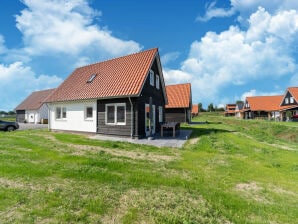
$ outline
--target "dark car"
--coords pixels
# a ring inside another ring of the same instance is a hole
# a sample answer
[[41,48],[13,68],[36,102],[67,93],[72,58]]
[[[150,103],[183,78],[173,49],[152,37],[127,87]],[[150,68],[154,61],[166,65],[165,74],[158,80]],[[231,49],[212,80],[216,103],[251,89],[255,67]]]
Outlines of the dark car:
[[291,121],[298,122],[298,115],[294,115],[291,117]]
[[19,128],[19,124],[17,122],[13,122],[0,120],[0,130],[9,131],[13,131]]

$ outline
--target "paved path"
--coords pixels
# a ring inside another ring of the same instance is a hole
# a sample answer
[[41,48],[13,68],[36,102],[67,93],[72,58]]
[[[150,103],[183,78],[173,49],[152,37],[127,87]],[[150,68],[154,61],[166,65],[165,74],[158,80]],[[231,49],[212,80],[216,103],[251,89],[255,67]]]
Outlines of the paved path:
[[180,130],[180,134],[174,138],[172,137],[163,137],[157,136],[152,140],[148,140],[147,138],[141,139],[134,139],[123,137],[106,136],[102,135],[96,135],[89,137],[93,139],[104,140],[117,141],[134,143],[136,144],[140,144],[151,145],[159,147],[168,147],[181,148],[190,136],[192,132],[191,130]]
[[35,129],[43,129],[48,128],[48,124],[39,124],[23,123],[19,123],[19,130]]

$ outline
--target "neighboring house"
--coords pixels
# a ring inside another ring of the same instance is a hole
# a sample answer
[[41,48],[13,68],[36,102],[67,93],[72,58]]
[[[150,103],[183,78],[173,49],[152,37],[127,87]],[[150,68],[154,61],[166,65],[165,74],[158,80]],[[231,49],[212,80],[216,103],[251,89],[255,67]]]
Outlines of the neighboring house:
[[298,114],[298,87],[289,87],[285,92],[285,94],[284,94],[280,104],[281,108],[281,118],[282,120],[286,120],[290,118],[291,116],[296,115]]
[[46,123],[46,122],[48,118],[48,109],[45,103],[44,103],[47,98],[50,94],[54,92],[55,89],[47,89],[49,90],[45,90],[33,92],[22,102],[15,108],[16,114],[16,121],[22,123],[26,122],[31,123]]
[[243,110],[244,106],[244,102],[237,102],[236,105],[235,112],[235,116],[236,118],[240,118],[243,119],[244,117],[244,112]]
[[199,112],[199,105],[197,104],[193,104],[192,107],[192,113],[191,111],[192,115],[192,118],[198,116]]
[[235,114],[236,104],[226,104],[225,109],[225,113],[224,111],[225,116],[235,116]]
[[191,121],[192,96],[191,90],[191,86],[190,82],[185,84],[181,84],[171,85],[166,86],[166,91],[168,99],[168,103],[166,106],[166,122],[171,122],[190,123]]
[[164,81],[158,49],[153,49],[117,58],[81,67],[76,69],[55,91],[47,100],[49,109],[49,130],[59,130],[94,133],[109,135],[128,136],[135,138],[150,136],[150,130],[153,134],[160,129],[160,123],[164,122],[164,112],[167,99]]
[[244,119],[279,119],[280,117],[280,109],[281,111],[280,103],[283,97],[282,95],[277,95],[275,96],[258,96],[246,97],[243,110],[244,112]]

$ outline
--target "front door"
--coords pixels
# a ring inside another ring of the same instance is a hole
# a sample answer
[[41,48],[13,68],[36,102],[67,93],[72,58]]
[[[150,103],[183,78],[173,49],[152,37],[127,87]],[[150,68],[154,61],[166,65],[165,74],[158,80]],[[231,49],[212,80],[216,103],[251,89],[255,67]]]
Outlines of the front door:
[[[150,104],[145,104],[145,131],[147,137],[148,135],[149,137],[150,133],[151,130],[151,134],[155,134],[155,127],[156,129],[155,120],[155,105],[151,105],[153,106],[150,108]],[[150,109],[152,113],[152,120],[150,120]]]

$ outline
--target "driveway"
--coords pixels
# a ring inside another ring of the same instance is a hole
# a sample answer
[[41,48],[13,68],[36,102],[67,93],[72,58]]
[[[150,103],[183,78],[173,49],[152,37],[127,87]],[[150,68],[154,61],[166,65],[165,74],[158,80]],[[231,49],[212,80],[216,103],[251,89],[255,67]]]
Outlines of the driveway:
[[19,130],[35,129],[43,129],[48,128],[48,124],[39,124],[23,123],[19,123]]

